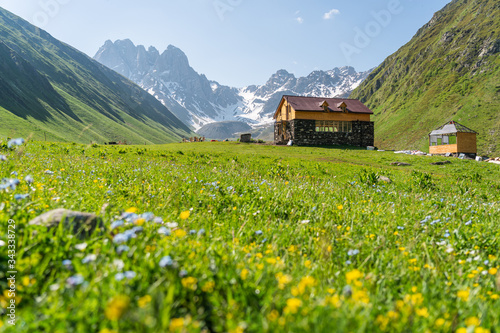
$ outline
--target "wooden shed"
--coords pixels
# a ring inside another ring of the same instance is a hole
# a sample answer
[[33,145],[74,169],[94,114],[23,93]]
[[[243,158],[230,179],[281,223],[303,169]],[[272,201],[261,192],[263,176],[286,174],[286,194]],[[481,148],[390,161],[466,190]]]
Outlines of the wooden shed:
[[476,155],[477,153],[477,132],[466,127],[452,120],[429,134],[429,151],[431,154],[444,155],[448,153],[455,155],[461,154]]
[[274,115],[275,123],[275,129],[274,136],[276,144],[285,144],[291,139],[295,145],[313,146],[330,145],[345,145],[365,147],[374,145],[374,124],[370,119],[373,112],[358,100],[342,98],[309,97],[284,95]]

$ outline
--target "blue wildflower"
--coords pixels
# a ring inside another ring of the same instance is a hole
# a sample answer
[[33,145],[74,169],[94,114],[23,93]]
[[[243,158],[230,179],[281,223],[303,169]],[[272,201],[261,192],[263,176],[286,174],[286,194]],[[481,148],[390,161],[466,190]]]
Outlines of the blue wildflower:
[[198,236],[203,236],[205,233],[205,228],[204,230],[203,228],[198,231]]
[[34,182],[34,178],[30,175],[27,176],[23,179],[29,184],[33,183]]
[[187,276],[188,274],[189,273],[185,270],[181,270],[179,273],[179,277],[180,277],[182,278]]
[[162,258],[159,263],[159,266],[163,268],[173,266],[174,263],[171,257],[170,256],[166,256]]
[[130,248],[126,245],[122,245],[118,246],[116,250],[118,255],[122,253],[130,250]]
[[195,230],[190,230],[189,234],[192,235],[196,235],[197,233],[197,231]]
[[98,257],[94,254],[91,254],[82,259],[82,263],[85,264],[95,261],[97,258]]
[[0,154],[0,161],[7,161],[7,157],[4,155]]
[[113,230],[123,225],[124,223],[124,221],[122,220],[117,220],[113,222],[112,223],[110,227],[112,231]]
[[85,281],[82,275],[78,274],[68,278],[66,281],[68,285],[72,287],[83,284],[84,280]]
[[120,272],[121,273],[117,273],[115,276],[115,280],[117,281],[120,281],[124,279],[125,277],[125,275],[124,274]]
[[18,138],[16,139],[11,139],[7,144],[8,148],[12,148],[14,146],[19,146],[23,144],[24,144],[25,140],[22,138]]
[[143,232],[144,228],[139,226],[137,226],[131,229],[131,230],[134,234],[138,234]]
[[155,216],[154,215],[154,214],[150,212],[145,212],[147,213],[143,213],[140,217],[145,219],[147,223],[148,222],[149,222],[153,220]]
[[255,235],[259,236],[263,234],[264,233],[260,230],[256,230],[258,231],[255,231]]
[[127,242],[129,239],[130,238],[126,235],[122,233],[118,234],[116,234],[113,239],[113,241],[115,244],[119,244]]
[[19,180],[14,178],[12,179],[8,178],[4,178],[3,180],[2,178],[2,183],[0,183],[0,190],[6,189],[9,188],[13,190],[15,190],[17,186],[20,182]]
[[14,197],[15,200],[23,200],[29,197],[29,194],[15,194]]
[[470,220],[466,222],[465,225],[468,226],[472,224],[472,220]]
[[355,250],[349,250],[348,252],[348,256],[353,256],[358,254],[361,252],[357,249],[353,249]]
[[158,229],[157,233],[161,235],[168,236],[172,235],[171,234],[171,230],[165,227],[162,227]]
[[63,260],[62,262],[63,266],[65,266],[66,269],[71,270],[72,268],[72,264],[71,260],[65,259],[67,260]]
[[124,273],[126,278],[128,279],[132,279],[136,277],[137,273],[136,275],[136,272],[132,271],[127,271]]

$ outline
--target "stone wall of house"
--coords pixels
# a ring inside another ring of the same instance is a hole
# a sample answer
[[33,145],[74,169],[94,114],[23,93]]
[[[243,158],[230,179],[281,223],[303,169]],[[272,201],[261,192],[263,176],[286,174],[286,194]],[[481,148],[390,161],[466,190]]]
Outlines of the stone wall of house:
[[[356,121],[352,122],[352,133],[330,132],[316,132],[316,124],[315,120],[301,120],[295,119],[290,122],[291,131],[292,133],[294,144],[303,146],[340,145],[346,145],[362,147],[370,146],[374,146],[374,123],[370,122]],[[278,128],[275,124],[275,138],[277,138]]]
[[292,134],[291,123],[289,122],[285,122],[285,129],[283,132],[283,124],[280,122],[275,122],[274,127],[274,140],[275,144],[287,144],[287,143],[290,138]]

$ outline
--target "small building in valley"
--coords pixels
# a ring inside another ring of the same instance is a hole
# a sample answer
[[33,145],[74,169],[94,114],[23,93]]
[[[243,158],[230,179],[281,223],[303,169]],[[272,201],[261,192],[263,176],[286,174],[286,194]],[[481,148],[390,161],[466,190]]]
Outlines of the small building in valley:
[[310,97],[284,95],[274,115],[275,122],[274,139],[276,144],[285,144],[292,140],[295,145],[311,145],[315,146],[326,145],[345,145],[365,147],[374,145],[374,124],[371,120],[372,111],[357,99]]
[[475,156],[477,153],[477,132],[466,127],[454,121],[451,121],[440,127],[429,134],[429,154],[443,155],[448,154],[454,155],[465,154]]

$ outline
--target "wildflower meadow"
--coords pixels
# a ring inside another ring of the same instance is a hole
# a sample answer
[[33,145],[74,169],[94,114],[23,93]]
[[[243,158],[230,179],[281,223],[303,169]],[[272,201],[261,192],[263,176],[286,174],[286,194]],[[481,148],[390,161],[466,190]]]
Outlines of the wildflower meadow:
[[[0,332],[444,332],[473,333],[500,332],[500,170],[497,165],[437,157],[397,155],[392,152],[366,151],[341,148],[282,147],[234,143],[201,143],[154,146],[108,146],[4,140],[0,145],[0,301],[2,308]],[[101,221],[90,232],[79,232],[62,223],[51,227],[29,224],[35,217],[57,208],[96,214]],[[8,317],[10,305],[15,304],[15,324]],[[8,279],[10,270],[16,270],[15,283]],[[446,165],[430,165],[439,161],[452,161]],[[390,165],[397,160],[410,166]]]

